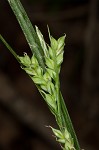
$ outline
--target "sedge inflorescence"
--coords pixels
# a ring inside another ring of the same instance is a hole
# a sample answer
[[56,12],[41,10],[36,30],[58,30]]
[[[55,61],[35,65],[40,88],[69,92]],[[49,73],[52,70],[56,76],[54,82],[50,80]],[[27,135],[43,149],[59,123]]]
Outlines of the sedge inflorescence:
[[0,35],[0,39],[12,54],[15,58],[21,65],[21,67],[29,76],[35,84],[46,103],[48,104],[49,108],[55,117],[59,129],[51,128],[55,136],[57,141],[61,144],[61,148],[64,150],[80,150],[80,146],[74,129],[67,109],[64,99],[61,93],[59,76],[61,65],[63,61],[64,48],[65,44],[65,39],[66,35],[65,35],[61,37],[57,40],[50,35],[49,27],[48,30],[50,40],[50,44],[46,44],[46,43],[43,36],[41,32],[38,28],[37,26],[34,28],[20,0],[7,0],[12,10],[15,15],[18,22],[24,34],[28,44],[32,53],[32,57],[29,57],[27,53],[24,53],[24,56],[19,56],[11,47],[5,40],[2,36],[3,35]]
[[31,58],[25,53],[24,52],[24,56],[18,56],[18,58],[20,61],[22,69],[26,71],[26,72],[30,77],[36,85],[39,91],[48,105],[52,113],[54,114],[59,125],[61,130],[55,129],[51,127],[54,134],[55,134],[57,141],[64,145],[63,148],[63,150],[75,150],[73,140],[70,134],[66,128],[67,127],[62,127],[61,122],[60,124],[61,117],[58,112],[59,110],[58,106],[60,85],[59,84],[59,76],[61,65],[61,64],[63,61],[63,56],[65,43],[64,43],[66,35],[65,35],[61,37],[57,40],[52,37],[49,31],[50,45],[46,44],[46,43],[41,32],[36,25],[36,32],[38,37],[40,41],[40,43],[44,53],[45,69],[42,68],[39,63],[34,53],[33,56]]

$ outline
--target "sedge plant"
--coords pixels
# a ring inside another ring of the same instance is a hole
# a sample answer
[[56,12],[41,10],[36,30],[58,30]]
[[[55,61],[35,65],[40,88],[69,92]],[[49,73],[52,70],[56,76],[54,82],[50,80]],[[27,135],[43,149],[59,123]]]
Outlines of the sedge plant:
[[20,56],[16,54],[16,53],[0,34],[0,38],[2,42],[3,42],[8,49],[13,55],[20,64],[21,68],[26,72],[35,84],[40,93],[47,104],[50,110],[55,117],[57,123],[59,128],[55,130],[55,128],[50,126],[56,138],[56,139],[60,144],[62,149],[65,150],[80,150],[80,148],[71,120],[65,103],[60,89],[60,82],[59,77],[62,61],[63,63],[63,56],[64,52],[65,40],[66,35],[65,35],[61,37],[57,40],[51,36],[50,32],[48,27],[48,29],[50,44],[46,44],[46,43],[43,36],[41,32],[38,28],[37,26],[33,27],[32,24],[29,19],[26,12],[23,7],[20,1],[21,0],[7,0],[13,11],[16,17],[25,36],[30,48],[32,53],[32,57],[30,58],[26,52],[23,56]]

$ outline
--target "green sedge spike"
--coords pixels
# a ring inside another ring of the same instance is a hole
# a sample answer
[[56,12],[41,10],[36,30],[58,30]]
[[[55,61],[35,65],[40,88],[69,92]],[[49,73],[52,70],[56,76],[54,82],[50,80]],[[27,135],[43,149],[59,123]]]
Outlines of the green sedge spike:
[[20,1],[20,0],[7,0],[10,5],[21,27],[29,45],[32,52],[32,57],[30,58],[26,52],[23,56],[21,56],[17,55],[11,47],[4,39],[0,34],[0,38],[1,40],[21,65],[21,67],[29,76],[35,84],[46,103],[47,103],[50,110],[53,114],[59,127],[59,129],[51,128],[53,132],[56,137],[56,140],[61,144],[61,148],[64,150],[80,150],[80,147],[69,115],[63,98],[60,89],[60,84],[59,77],[62,61],[63,63],[63,56],[64,52],[65,40],[66,35],[65,35],[61,37],[57,40],[51,36],[48,26],[48,30],[50,42],[50,45],[46,44],[43,35],[36,25],[34,29]]

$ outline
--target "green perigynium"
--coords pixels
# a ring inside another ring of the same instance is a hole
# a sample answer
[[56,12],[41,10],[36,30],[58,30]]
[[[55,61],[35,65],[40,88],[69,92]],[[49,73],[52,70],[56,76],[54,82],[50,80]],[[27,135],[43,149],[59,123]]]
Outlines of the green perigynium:
[[51,127],[54,134],[55,134],[56,138],[56,139],[59,143],[64,144],[63,150],[75,150],[74,145],[73,139],[72,138],[70,134],[66,128],[65,127],[64,132],[62,132],[59,130],[55,129]]
[[29,76],[35,84],[46,103],[48,104],[49,108],[54,115],[56,120],[59,127],[59,129],[55,129],[51,127],[52,130],[55,136],[57,141],[61,144],[61,148],[64,150],[80,150],[80,148],[74,129],[65,103],[61,93],[60,86],[59,75],[61,67],[61,63],[63,62],[63,56],[64,52],[65,40],[66,35],[65,35],[61,37],[57,40],[50,35],[49,27],[48,30],[50,40],[50,44],[46,44],[46,43],[43,36],[41,32],[38,28],[37,26],[33,27],[32,24],[29,19],[26,12],[23,7],[20,1],[21,0],[7,0],[17,19],[23,32],[28,43],[32,53],[32,57],[30,58],[27,53],[24,53],[24,55],[20,56],[15,53],[11,47],[4,39],[0,34],[0,38],[1,40],[21,65],[21,67]]

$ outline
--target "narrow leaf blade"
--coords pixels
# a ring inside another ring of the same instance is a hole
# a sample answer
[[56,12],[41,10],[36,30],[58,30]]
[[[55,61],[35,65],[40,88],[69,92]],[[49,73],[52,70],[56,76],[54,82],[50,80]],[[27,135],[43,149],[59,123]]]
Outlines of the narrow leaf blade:
[[26,13],[20,1],[21,0],[8,0],[8,2],[10,5],[20,25],[22,30],[23,30],[23,32],[29,45],[32,52],[33,53],[34,53],[39,63],[44,70],[45,70],[44,60],[43,56],[43,52],[42,48],[40,44],[40,42],[36,33]]

